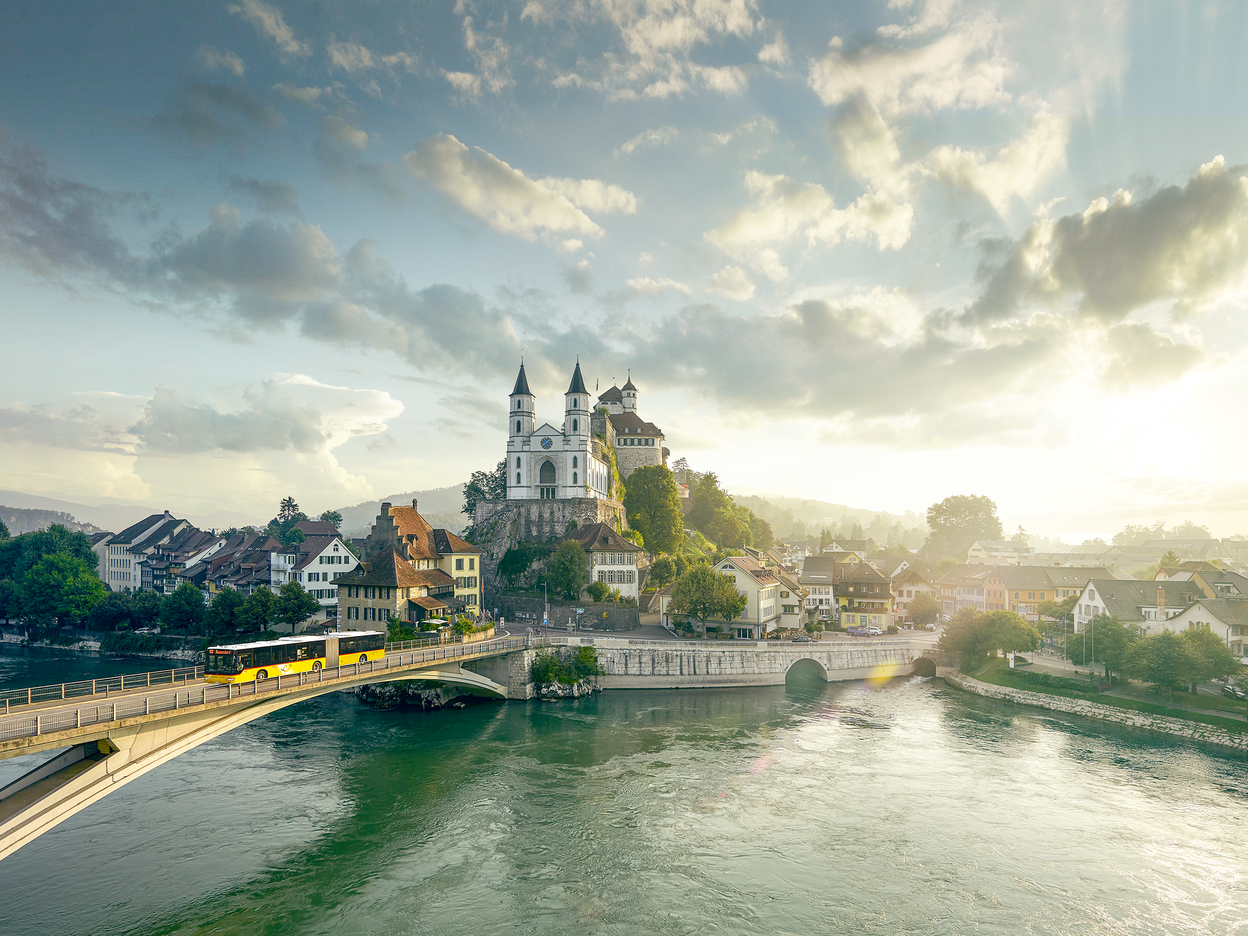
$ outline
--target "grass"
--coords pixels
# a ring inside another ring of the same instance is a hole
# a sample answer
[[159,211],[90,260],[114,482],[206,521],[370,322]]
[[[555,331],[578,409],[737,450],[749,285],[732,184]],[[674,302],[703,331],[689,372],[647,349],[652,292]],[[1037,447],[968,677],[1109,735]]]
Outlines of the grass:
[[1087,690],[1080,690],[1059,683],[1076,683],[1056,676],[1054,682],[1047,685],[1011,671],[1000,661],[996,661],[971,676],[981,681],[999,686],[1087,701],[1131,711],[1191,721],[1241,733],[1248,731],[1248,724],[1204,712],[1196,712],[1141,700],[1110,696]]

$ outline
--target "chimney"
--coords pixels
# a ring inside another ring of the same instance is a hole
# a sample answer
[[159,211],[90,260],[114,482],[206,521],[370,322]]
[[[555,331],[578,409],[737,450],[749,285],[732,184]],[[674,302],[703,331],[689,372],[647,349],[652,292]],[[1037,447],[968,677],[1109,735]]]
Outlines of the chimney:
[[1166,598],[1164,588],[1158,585],[1157,592],[1157,597],[1156,601],[1158,612],[1158,619],[1163,621],[1166,617],[1165,611],[1166,605]]
[[417,509],[418,504],[417,499],[418,498],[412,498],[411,505],[414,510]]
[[381,507],[382,513],[388,515],[392,504],[389,502],[382,502]]

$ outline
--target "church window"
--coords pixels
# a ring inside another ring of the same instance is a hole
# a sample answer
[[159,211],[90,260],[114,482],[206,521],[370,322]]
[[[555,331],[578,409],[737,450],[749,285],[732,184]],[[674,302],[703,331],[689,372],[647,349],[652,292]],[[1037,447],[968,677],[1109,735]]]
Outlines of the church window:
[[572,430],[574,433],[578,431],[578,422],[575,418],[572,422]]
[[519,472],[517,472],[516,477],[516,484],[519,485],[521,484],[521,477]]
[[573,485],[576,485],[578,482],[577,477],[577,473],[573,471]]
[[516,432],[517,434],[521,432],[521,422],[518,420],[516,423]]
[[517,457],[516,462],[516,467],[518,470],[521,466],[521,461],[520,457]]
[[577,456],[573,457],[572,465],[573,469],[578,467],[578,463]]

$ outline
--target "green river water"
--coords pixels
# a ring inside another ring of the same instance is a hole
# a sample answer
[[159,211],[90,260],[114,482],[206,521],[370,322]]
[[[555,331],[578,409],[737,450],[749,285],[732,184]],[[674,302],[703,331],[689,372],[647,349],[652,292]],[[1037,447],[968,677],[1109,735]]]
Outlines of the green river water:
[[[1248,934],[1248,764],[1216,749],[966,696],[935,680],[899,679],[874,688],[861,683],[726,690],[608,692],[580,701],[485,704],[435,713],[372,711],[342,693],[303,703],[238,729],[136,780],[0,863],[0,935],[77,934],[699,934]],[[10,686],[53,664],[77,676],[102,675],[115,661],[0,651],[0,682]],[[0,762],[0,783],[28,768],[15,759]]]

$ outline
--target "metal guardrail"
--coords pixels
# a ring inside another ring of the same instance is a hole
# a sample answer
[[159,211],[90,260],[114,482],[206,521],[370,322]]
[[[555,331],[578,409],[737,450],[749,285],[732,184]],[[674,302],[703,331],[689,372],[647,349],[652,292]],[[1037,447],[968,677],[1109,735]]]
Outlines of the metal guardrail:
[[444,645],[426,649],[389,653],[380,660],[330,667],[252,682],[219,684],[203,683],[170,692],[150,694],[41,713],[0,718],[0,741],[37,736],[130,718],[239,698],[274,694],[284,689],[323,683],[427,663],[473,658],[545,645],[542,639],[511,637],[476,642]]
[[0,690],[0,701],[3,705],[3,713],[7,714],[12,707],[64,700],[85,696],[108,695],[112,692],[118,692],[180,682],[188,682],[200,679],[204,674],[204,666],[195,666],[152,672],[70,682],[53,685],[11,690]]
[[784,639],[776,640],[750,640],[738,638],[727,640],[673,639],[642,639],[622,637],[560,635],[547,638],[552,646],[595,646],[607,649],[643,649],[650,648],[668,650],[681,648],[707,651],[744,650],[774,651],[780,649],[798,650],[892,649],[918,649],[935,651],[940,649],[934,645],[908,639],[884,639],[868,637],[850,637],[831,640],[793,641]]

